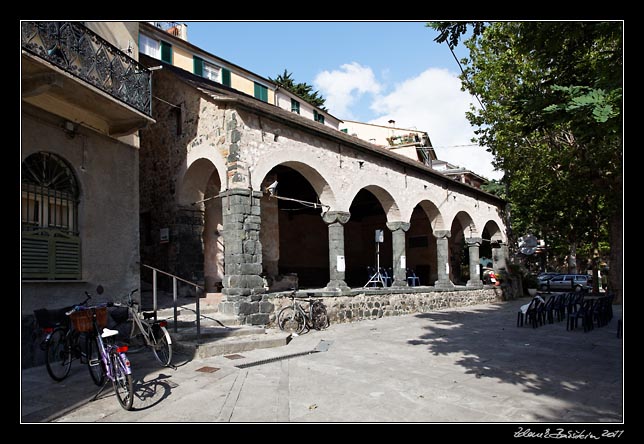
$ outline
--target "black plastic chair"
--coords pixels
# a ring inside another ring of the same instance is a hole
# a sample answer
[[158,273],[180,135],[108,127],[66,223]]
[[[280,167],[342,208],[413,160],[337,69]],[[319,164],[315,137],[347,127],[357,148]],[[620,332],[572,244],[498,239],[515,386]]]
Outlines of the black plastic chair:
[[580,304],[576,305],[577,309],[569,314],[567,324],[567,330],[571,331],[578,327],[578,323],[579,319],[581,319],[584,332],[587,332],[593,329],[593,309],[595,301],[591,300],[585,300]]
[[535,329],[539,324],[539,317],[538,312],[540,305],[542,305],[541,299],[535,296],[529,304],[524,314],[520,307],[518,312],[517,323],[517,327],[521,327],[525,324],[530,324]]
[[559,322],[566,318],[565,317],[567,293],[558,293],[555,297],[552,310],[553,316],[553,320]]
[[420,286],[420,281],[418,277],[416,275],[414,270],[410,268],[407,268],[406,271],[407,281],[409,286]]
[[559,295],[550,295],[550,296],[545,303],[541,303],[538,307],[537,313],[539,317],[539,321],[541,325],[545,325],[546,321],[551,324],[555,323],[554,322],[554,306],[557,299]]
[[387,270],[381,267],[380,270],[381,275],[386,286],[388,287],[392,285],[392,278],[388,272],[387,271]]

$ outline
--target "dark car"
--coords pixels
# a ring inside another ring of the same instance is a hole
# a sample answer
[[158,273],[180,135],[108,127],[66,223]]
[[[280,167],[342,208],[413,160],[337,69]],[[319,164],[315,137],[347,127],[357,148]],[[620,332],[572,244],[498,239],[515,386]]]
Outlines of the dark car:
[[589,290],[592,286],[591,276],[580,274],[560,274],[552,277],[545,281],[539,283],[539,290],[543,291],[547,290],[554,291],[574,291],[576,292],[584,290]]

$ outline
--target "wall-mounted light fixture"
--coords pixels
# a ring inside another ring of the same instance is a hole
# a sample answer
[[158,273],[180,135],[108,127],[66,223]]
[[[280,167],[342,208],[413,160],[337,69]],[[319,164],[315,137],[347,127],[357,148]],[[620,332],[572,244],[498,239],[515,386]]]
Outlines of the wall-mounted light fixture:
[[78,133],[78,125],[70,121],[65,121],[63,125],[63,130],[68,137],[70,138],[74,138]]

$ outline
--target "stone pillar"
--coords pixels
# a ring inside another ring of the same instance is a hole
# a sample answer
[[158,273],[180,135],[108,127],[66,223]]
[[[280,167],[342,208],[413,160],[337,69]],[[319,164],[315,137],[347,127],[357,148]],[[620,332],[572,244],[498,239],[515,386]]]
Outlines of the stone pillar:
[[225,275],[223,281],[223,293],[225,300],[219,304],[220,311],[226,314],[239,315],[241,322],[255,324],[262,323],[260,319],[254,319],[252,315],[259,313],[259,303],[265,290],[263,285],[262,272],[262,252],[259,238],[261,218],[260,213],[260,206],[261,192],[253,192],[248,189],[231,189],[225,192],[222,202],[223,216],[223,231],[225,246]]
[[[260,234],[260,239],[262,246],[262,257],[264,270],[269,278],[275,279],[279,273],[280,244],[279,227],[279,218],[278,199],[269,197],[262,198],[262,228]],[[261,185],[263,189],[275,180],[276,176],[271,176],[269,182]]]
[[322,214],[323,221],[328,224],[329,236],[329,263],[330,281],[324,290],[343,293],[349,292],[350,289],[344,280],[345,276],[344,236],[344,226],[348,221],[351,213],[338,211],[329,211]]
[[507,244],[499,243],[499,247],[495,248],[494,246],[492,249],[493,270],[496,272],[500,270],[505,270],[507,266],[506,262],[508,257],[508,248]]
[[482,242],[482,238],[478,237],[478,238],[471,237],[473,238],[467,238],[466,241],[468,246],[469,258],[469,270],[470,278],[466,284],[467,287],[482,288],[483,285],[480,276],[479,248]]
[[403,287],[407,286],[406,267],[406,256],[405,233],[410,227],[410,223],[402,222],[388,222],[386,225],[392,232],[393,270],[393,287]]
[[453,288],[454,285],[449,278],[449,247],[448,240],[451,235],[450,230],[435,230],[433,233],[436,238],[437,248],[437,274],[438,278],[434,285],[436,288],[447,289]]

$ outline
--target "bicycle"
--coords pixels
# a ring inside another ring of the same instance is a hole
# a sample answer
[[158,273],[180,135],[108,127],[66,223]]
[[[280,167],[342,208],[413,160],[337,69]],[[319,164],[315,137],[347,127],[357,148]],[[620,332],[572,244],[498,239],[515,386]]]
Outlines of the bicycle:
[[[167,329],[167,321],[163,320],[156,320],[156,314],[153,312],[140,312],[140,303],[134,300],[132,296],[139,290],[134,288],[129,294],[126,306],[128,311],[126,321],[132,324],[128,338],[129,342],[130,352],[134,353],[139,351],[144,347],[151,348],[157,360],[164,366],[171,366],[172,354],[172,341],[169,333]],[[118,322],[118,315],[113,315],[113,319]],[[115,307],[122,306],[121,304],[115,303]]]
[[[307,293],[307,298],[298,298],[296,289],[288,296],[292,299],[292,304],[284,307],[280,310],[277,316],[277,323],[280,329],[289,333],[300,334],[313,328],[317,330],[321,330],[328,327],[330,323],[326,308],[321,299],[313,300],[311,293]],[[303,308],[297,299],[308,301],[308,309]]]
[[92,400],[97,399],[109,379],[111,382],[119,404],[126,410],[132,410],[134,394],[131,364],[126,355],[128,348],[125,344],[120,346],[115,343],[115,337],[119,331],[106,328],[107,322],[107,307],[113,304],[103,304],[92,307],[76,306],[70,313],[70,318],[75,329],[81,332],[91,333],[93,340],[88,351],[88,361],[92,378],[96,378],[101,381],[101,387]]
[[[82,364],[84,359],[88,364],[87,353],[90,347],[91,337],[74,329],[67,314],[74,306],[57,309],[41,309],[33,310],[36,320],[42,331],[46,336],[39,346],[45,353],[45,361],[47,372],[52,379],[59,382],[65,379],[70,373],[72,362],[78,358]],[[85,291],[86,299],[76,306],[83,306],[91,299],[91,295]],[[85,337],[84,350],[81,345],[81,336]],[[96,379],[92,377],[96,384],[100,385]],[[89,373],[92,374],[92,368]]]

